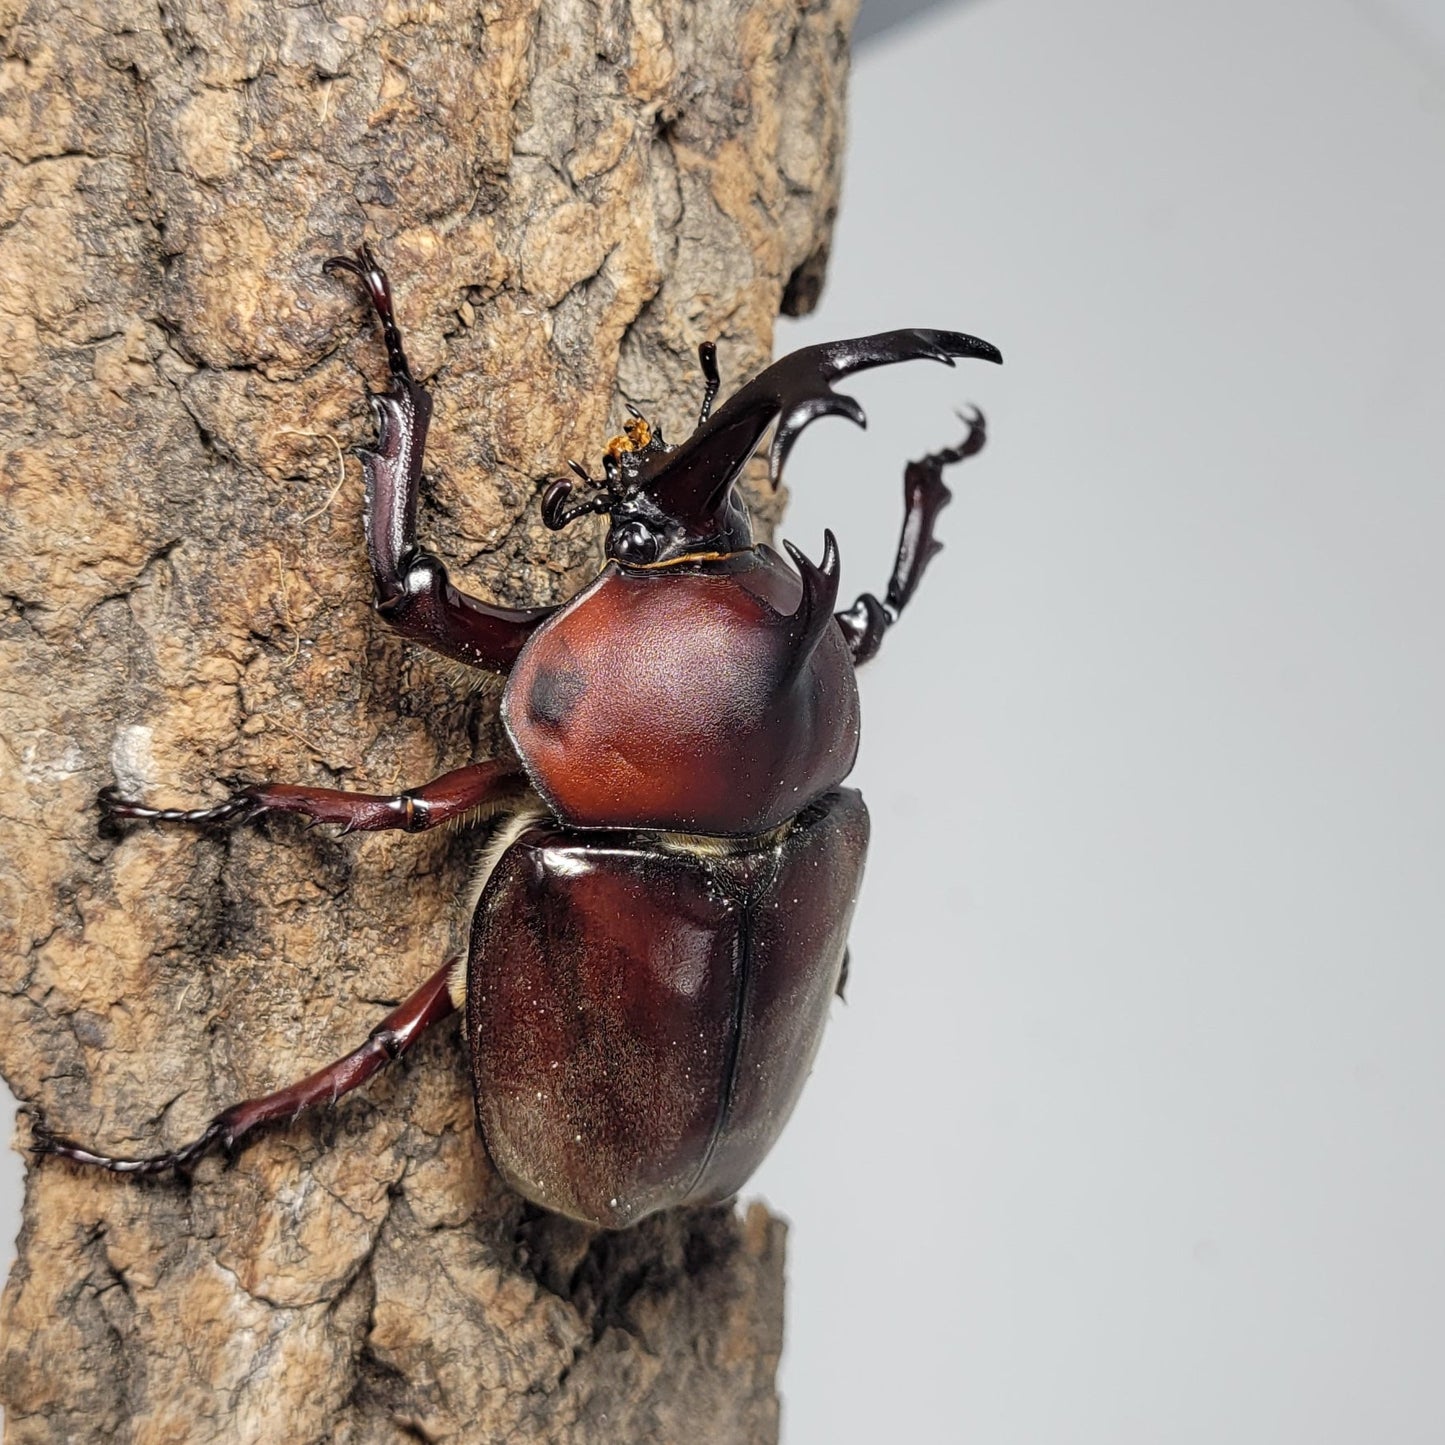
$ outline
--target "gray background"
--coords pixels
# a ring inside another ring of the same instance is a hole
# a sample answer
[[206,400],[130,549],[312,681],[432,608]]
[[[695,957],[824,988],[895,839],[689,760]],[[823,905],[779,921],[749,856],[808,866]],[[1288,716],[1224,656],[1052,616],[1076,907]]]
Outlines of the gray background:
[[876,822],[847,1006],[837,1012],[798,1114],[755,1187],[792,1219],[785,1431],[792,1445],[952,1441],[981,1445],[1445,1441],[1445,765],[1441,633],[1445,612],[1445,8],[1302,0],[991,0],[933,11],[860,53],[852,95],[852,144],[830,284],[819,315],[783,331],[778,346],[909,323],[961,326],[999,343],[1008,365],[898,370],[848,383],[869,409],[870,431],[819,424],[795,453],[787,534],[817,555],[825,524],[839,531],[847,593],[886,578],[898,512],[898,459],[951,440],[950,407],[975,399],[990,415],[990,448],[958,470],[943,556],[862,684],[865,742],[857,774]]
[[[854,936],[853,977],[797,1116],[754,1188],[792,1219],[785,1428],[790,1445],[917,1441],[1273,1444],[1445,1440],[1445,1167],[1442,1163],[1445,697],[1437,638],[1444,612],[1445,8],[1438,0],[987,0],[927,10],[861,49],[853,88],[852,151],[829,288],[817,317],[781,329],[779,347],[902,324],[957,325],[1000,343],[1009,365],[905,368],[848,383],[871,412],[867,434],[835,421],[811,430],[794,455],[788,534],[817,556],[825,524],[839,532],[847,594],[885,581],[897,532],[900,460],[954,439],[953,406],[975,399],[988,411],[993,441],[958,471],[942,556],[910,613],[863,676],[865,743],[856,778],[874,811],[875,843]],[[0,1226],[13,1238],[20,1164],[7,1155]]]

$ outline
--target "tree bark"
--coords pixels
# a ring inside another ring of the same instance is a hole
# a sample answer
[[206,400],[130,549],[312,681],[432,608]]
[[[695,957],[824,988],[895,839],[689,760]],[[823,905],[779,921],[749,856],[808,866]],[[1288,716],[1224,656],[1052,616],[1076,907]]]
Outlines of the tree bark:
[[[226,1103],[276,1087],[348,1050],[455,947],[472,847],[465,835],[339,838],[281,821],[229,832],[98,830],[94,793],[113,779],[165,806],[216,800],[237,782],[268,778],[386,792],[502,750],[494,687],[392,637],[370,610],[358,469],[342,455],[371,434],[362,383],[383,381],[383,350],[355,289],[321,274],[320,261],[370,237],[392,274],[413,367],[436,395],[422,533],[475,592],[512,606],[564,601],[599,565],[600,521],[549,534],[539,525],[538,486],[617,431],[625,398],[684,435],[700,400],[697,342],[717,337],[726,379],[737,381],[768,359],[774,316],[812,304],[836,199],[850,0],[345,0],[276,5],[190,0],[0,0],[0,550],[0,930],[0,1067],[15,1093],[65,1132],[123,1154],[177,1146]],[[229,1167],[208,1160],[190,1182],[126,1180],[48,1159],[30,1163],[18,1260],[4,1295],[0,1381],[9,1441],[259,1441],[762,1442],[776,1437],[784,1227],[760,1208],[677,1211],[617,1235],[543,1217],[499,1185],[476,1136],[455,1022],[335,1109],[270,1132]]]

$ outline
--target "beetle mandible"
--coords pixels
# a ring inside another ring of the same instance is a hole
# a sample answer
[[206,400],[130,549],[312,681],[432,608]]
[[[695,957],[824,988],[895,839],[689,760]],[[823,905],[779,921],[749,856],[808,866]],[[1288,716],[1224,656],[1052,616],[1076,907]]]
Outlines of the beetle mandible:
[[805,425],[830,413],[864,424],[862,407],[830,384],[851,372],[911,359],[1002,358],[994,346],[965,334],[916,328],[804,348],[774,363],[713,411],[720,384],[714,345],[700,346],[705,389],[696,430],[675,448],[637,411],[605,449],[602,478],[553,481],[542,498],[543,521],[556,530],[591,512],[610,515],[603,571],[566,605],[518,610],[489,605],[456,589],[439,559],[416,544],[416,509],[431,402],[407,363],[387,277],[367,246],[325,265],[359,279],[380,322],[391,385],[371,400],[380,426],[375,449],[363,451],[366,543],[381,617],[404,636],[465,664],[508,674],[501,715],[517,757],[472,764],[393,797],[260,782],[207,809],[155,809],[104,791],[101,804],[113,818],[221,826],[284,812],[351,830],[427,830],[490,805],[503,813],[482,860],[466,956],[450,959],[351,1053],[281,1091],[227,1107],[187,1146],[141,1159],[101,1154],[35,1126],[36,1150],[131,1175],[185,1169],[214,1146],[231,1153],[258,1128],[354,1090],[440,1020],[462,1009],[478,1124],[489,1157],[513,1188],[543,1208],[612,1229],[668,1206],[724,1200],[742,1187],[777,1137],[808,1073],[832,996],[842,990],[847,934],[867,849],[868,815],[858,792],[840,786],[854,763],[860,729],[855,668],[873,656],[936,552],[934,521],[950,497],[942,471],[984,445],[983,418],[973,412],[962,442],[906,466],[904,522],[894,571],[882,602],[869,592],[838,612],[839,553],[829,532],[818,565],[787,543],[796,573],[769,547],[755,544],[736,481],[769,427],[772,482]]

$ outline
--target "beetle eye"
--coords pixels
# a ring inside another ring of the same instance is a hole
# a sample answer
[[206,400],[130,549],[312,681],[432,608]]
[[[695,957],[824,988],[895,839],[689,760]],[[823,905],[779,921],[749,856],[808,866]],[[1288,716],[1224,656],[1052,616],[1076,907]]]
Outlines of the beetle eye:
[[645,565],[655,560],[659,549],[658,539],[643,523],[633,522],[625,525],[616,532],[613,540],[612,553],[620,562]]

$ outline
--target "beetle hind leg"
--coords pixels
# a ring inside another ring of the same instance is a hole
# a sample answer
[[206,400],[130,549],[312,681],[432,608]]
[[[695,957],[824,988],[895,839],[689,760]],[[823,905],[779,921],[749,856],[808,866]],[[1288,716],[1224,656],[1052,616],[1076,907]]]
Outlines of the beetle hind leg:
[[235,1153],[259,1127],[274,1121],[295,1119],[300,1113],[321,1104],[334,1104],[340,1097],[363,1084],[389,1062],[408,1050],[425,1031],[456,1009],[448,984],[456,961],[451,959],[374,1029],[362,1045],[331,1064],[274,1093],[235,1103],[217,1115],[197,1138],[178,1149],[150,1156],[126,1157],[104,1154],[54,1134],[42,1119],[32,1126],[32,1151],[37,1155],[53,1155],[80,1164],[123,1174],[150,1175],[185,1170],[217,1146],[229,1156]]
[[904,476],[905,515],[895,564],[883,602],[871,593],[863,593],[849,609],[834,614],[858,666],[875,655],[888,628],[895,623],[915,591],[931,559],[943,548],[933,537],[937,516],[953,497],[943,480],[944,468],[979,452],[986,442],[986,425],[982,414],[975,408],[968,415],[959,414],[968,429],[960,443],[907,464]]

